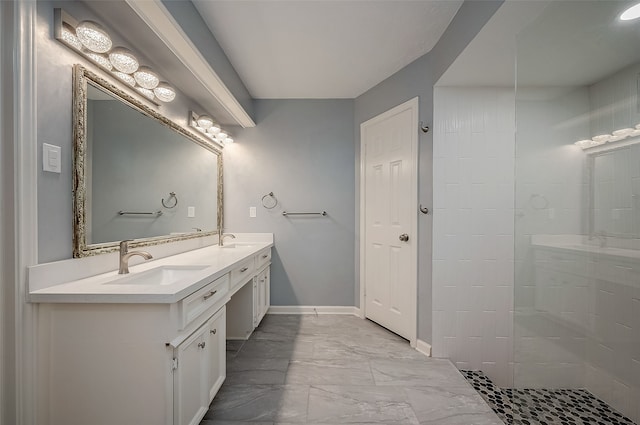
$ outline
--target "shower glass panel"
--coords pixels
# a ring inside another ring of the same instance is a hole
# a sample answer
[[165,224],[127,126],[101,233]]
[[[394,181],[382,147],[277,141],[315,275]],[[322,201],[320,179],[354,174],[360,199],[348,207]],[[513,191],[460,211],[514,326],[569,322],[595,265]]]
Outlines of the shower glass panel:
[[640,100],[638,96],[640,81],[640,19],[626,22],[619,19],[621,13],[634,3],[618,1],[554,1],[517,36],[515,200],[514,360],[513,387],[510,392],[514,424],[521,418],[558,423],[571,416],[578,423],[589,423],[586,418],[601,415],[595,423],[640,423]]

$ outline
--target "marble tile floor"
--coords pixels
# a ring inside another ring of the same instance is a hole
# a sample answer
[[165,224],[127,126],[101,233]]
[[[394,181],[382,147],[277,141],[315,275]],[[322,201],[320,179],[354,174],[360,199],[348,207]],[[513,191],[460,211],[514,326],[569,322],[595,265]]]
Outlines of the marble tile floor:
[[465,371],[461,373],[466,377],[506,424],[521,425],[635,425],[633,421],[625,417],[584,389],[523,389],[499,388],[481,371]]
[[349,424],[368,425],[390,424],[405,425],[499,425],[504,424],[449,360],[428,358],[410,347],[407,341],[371,322],[352,316],[324,315],[267,315],[247,342],[229,341],[227,345],[227,378],[200,425],[300,425],[304,424],[327,425]]

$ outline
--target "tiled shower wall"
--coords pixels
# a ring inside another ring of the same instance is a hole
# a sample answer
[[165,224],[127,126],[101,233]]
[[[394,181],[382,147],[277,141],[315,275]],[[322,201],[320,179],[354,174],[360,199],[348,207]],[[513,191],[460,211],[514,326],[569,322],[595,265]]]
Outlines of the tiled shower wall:
[[514,263],[513,249],[514,239],[514,140],[515,112],[513,91],[499,88],[460,88],[436,87],[434,94],[434,147],[433,300],[433,356],[450,358],[460,369],[482,370],[499,386],[512,386],[511,368],[513,345],[513,285]]

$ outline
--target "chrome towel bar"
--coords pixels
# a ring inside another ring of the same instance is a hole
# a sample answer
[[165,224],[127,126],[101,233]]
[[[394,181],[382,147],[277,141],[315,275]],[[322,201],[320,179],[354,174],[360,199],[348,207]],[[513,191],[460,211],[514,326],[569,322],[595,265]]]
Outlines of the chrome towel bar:
[[282,214],[283,216],[300,215],[315,215],[326,216],[328,215],[326,211],[318,212],[291,212],[283,211]]
[[138,212],[122,211],[118,211],[117,215],[121,216],[126,215],[136,215],[153,216],[158,217],[164,214],[163,213],[162,211],[158,210],[159,211],[151,212]]

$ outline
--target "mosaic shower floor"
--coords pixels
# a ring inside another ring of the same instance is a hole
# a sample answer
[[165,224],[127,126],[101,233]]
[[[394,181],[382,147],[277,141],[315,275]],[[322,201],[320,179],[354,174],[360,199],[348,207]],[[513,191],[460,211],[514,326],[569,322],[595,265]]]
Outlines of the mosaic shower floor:
[[489,404],[505,424],[512,425],[636,425],[632,421],[617,412],[586,390],[578,389],[574,390],[561,389],[557,390],[539,389],[521,389],[499,388],[485,375],[479,371],[461,370],[463,375]]

